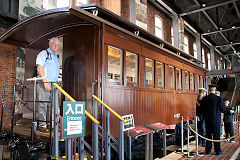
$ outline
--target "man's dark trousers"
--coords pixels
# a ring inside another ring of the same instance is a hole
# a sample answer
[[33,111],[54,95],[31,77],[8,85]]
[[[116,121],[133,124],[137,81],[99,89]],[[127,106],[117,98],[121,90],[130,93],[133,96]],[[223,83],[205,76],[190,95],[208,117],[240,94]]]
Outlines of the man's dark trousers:
[[[206,138],[210,139],[219,140],[220,140],[220,123],[216,123],[214,124],[210,122],[205,121],[207,122],[205,123],[206,127]],[[220,143],[221,142],[214,142],[214,149],[216,153],[217,153],[221,152]],[[206,152],[210,152],[212,148],[212,141],[206,141]]]

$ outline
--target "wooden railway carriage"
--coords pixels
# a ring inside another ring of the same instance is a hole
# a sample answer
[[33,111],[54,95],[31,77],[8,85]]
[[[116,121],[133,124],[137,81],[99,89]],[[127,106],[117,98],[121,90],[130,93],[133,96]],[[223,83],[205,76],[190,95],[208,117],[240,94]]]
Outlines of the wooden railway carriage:
[[[195,115],[195,103],[197,96],[199,87],[204,87],[205,83],[205,74],[206,70],[200,66],[200,62],[193,57],[174,47],[170,44],[158,38],[144,30],[109,11],[95,4],[85,6],[50,10],[35,15],[16,24],[1,36],[1,42],[10,43],[26,48],[26,70],[25,77],[28,78],[32,76],[32,66],[34,66],[36,55],[43,49],[47,49],[47,40],[54,36],[59,36],[63,38],[62,71],[63,87],[74,99],[87,102],[87,110],[91,112],[92,100],[92,94],[94,93],[120,115],[133,114],[136,126],[157,122],[168,124],[179,123],[179,119],[175,118],[178,115],[191,117]],[[111,115],[111,130],[117,136],[117,120]]]

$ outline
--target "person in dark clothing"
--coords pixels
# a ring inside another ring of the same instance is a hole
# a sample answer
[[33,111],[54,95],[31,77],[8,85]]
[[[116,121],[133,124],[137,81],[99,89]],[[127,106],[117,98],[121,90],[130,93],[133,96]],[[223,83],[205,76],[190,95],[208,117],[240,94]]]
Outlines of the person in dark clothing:
[[[226,139],[229,138],[229,134],[231,138],[233,135],[234,137],[233,121],[233,115],[234,111],[232,107],[228,104],[230,104],[229,100],[225,99],[224,102],[224,103],[226,107],[226,109],[224,113],[224,119],[223,117],[225,131],[226,137]],[[230,143],[234,143],[235,141],[233,137],[230,141]]]
[[[205,117],[206,133],[206,138],[210,139],[219,140],[220,140],[220,134],[221,116],[221,112],[223,112],[225,111],[225,107],[223,101],[221,97],[215,95],[216,87],[216,85],[209,85],[209,90],[210,94],[204,97],[201,102],[200,104],[203,108],[203,112]],[[214,142],[214,149],[216,153],[216,155],[218,155],[222,154],[221,148],[220,146],[220,142]],[[211,141],[207,141],[205,150],[206,154],[210,154],[212,147],[212,143]]]
[[[205,123],[205,119],[203,114],[202,107],[200,105],[201,101],[204,96],[206,96],[206,94],[207,90],[204,88],[199,88],[199,93],[196,104],[196,116],[198,116],[198,133],[203,136],[205,137],[206,133]],[[199,142],[198,140],[199,145],[206,146],[206,142],[205,139],[204,139],[199,136],[198,138]]]

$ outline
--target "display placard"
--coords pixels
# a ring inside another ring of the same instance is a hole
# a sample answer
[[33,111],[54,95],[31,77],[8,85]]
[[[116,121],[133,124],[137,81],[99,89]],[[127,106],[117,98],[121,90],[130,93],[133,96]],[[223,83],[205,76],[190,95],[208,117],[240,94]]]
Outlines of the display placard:
[[131,115],[125,115],[121,117],[124,119],[124,127],[123,131],[125,131],[131,129],[135,127],[134,123],[134,119],[133,114],[129,114]]
[[85,134],[85,102],[78,102],[64,101],[63,104],[63,113],[61,134],[61,138],[67,138],[84,136]]

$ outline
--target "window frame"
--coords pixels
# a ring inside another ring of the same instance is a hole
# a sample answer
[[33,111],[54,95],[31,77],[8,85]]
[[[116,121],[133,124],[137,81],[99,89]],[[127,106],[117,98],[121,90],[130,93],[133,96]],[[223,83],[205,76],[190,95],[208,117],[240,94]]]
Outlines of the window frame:
[[[195,41],[193,44],[193,53],[195,58],[197,59],[198,58],[197,51],[197,46]],[[195,46],[195,47],[194,48],[194,46]],[[196,49],[196,50],[195,51],[195,49]]]
[[[145,82],[144,80],[145,86],[145,87],[152,88],[154,88],[155,80],[155,68],[154,70],[155,66],[155,63],[154,65],[155,61],[156,60],[146,57],[144,57],[144,76]],[[147,74],[146,69],[146,59],[152,60],[152,66],[153,64],[152,69],[152,83],[151,84],[147,84],[146,81],[147,81],[147,77],[145,76],[147,76],[146,72]]]
[[202,58],[203,68],[206,68],[205,55],[205,51],[202,47]]
[[[194,75],[193,73],[189,72],[189,83],[190,87],[189,88],[191,89],[189,90],[194,92],[195,88],[195,83],[194,85],[195,80]],[[192,80],[191,82],[191,78],[192,76]]]
[[207,60],[208,66],[208,70],[211,70],[211,56],[209,52],[207,54]]
[[[185,78],[184,76],[185,81],[184,85],[185,87],[185,91],[190,91],[190,72],[188,71],[184,71],[184,74]],[[189,75],[187,77],[186,79],[186,75]],[[188,83],[189,84],[186,83],[187,81]],[[186,74],[186,73],[187,73],[188,74]]]
[[[154,35],[159,38],[164,40],[164,32],[163,25],[163,21],[162,17],[158,16],[160,15],[155,15],[154,18]],[[161,23],[161,27],[157,26],[156,23],[156,18],[158,18],[159,19]],[[160,30],[161,32],[161,37],[157,35],[156,30],[156,28]]]
[[[127,87],[128,86],[137,86],[135,87],[139,86],[139,55],[137,54],[126,50],[124,53],[124,66],[123,64],[124,68],[124,81]],[[126,78],[127,70],[127,64],[126,60],[127,58],[126,54],[128,53],[133,54],[137,56],[137,61],[136,63],[137,67],[136,72],[137,70],[136,76],[136,80],[137,78],[136,82],[132,82],[128,81],[127,76]]]
[[195,79],[196,83],[195,91],[199,92],[198,91],[198,90],[200,87],[200,78],[199,80],[200,76],[199,75],[195,75]]
[[[175,67],[170,65],[168,65],[168,88],[171,90],[175,90],[176,88],[176,78]],[[173,77],[173,87],[170,86],[170,77],[169,79],[170,73],[169,75],[170,71],[169,73],[170,69],[171,67],[173,70],[173,75],[172,73]]]
[[[182,70],[179,68],[174,69],[176,70],[175,72],[176,76],[174,77],[176,77],[175,79],[176,83],[175,81],[176,85],[176,90],[182,90]],[[179,83],[180,87],[177,86],[177,71],[179,71],[180,75],[179,79]]]
[[[120,48],[110,45],[107,44],[106,47],[107,54],[106,55],[106,83],[118,85],[123,85],[123,75],[124,77],[123,71],[124,63],[123,65],[124,61],[124,50]],[[109,47],[122,51],[119,53],[121,53],[120,58],[120,78],[119,80],[115,79],[109,79],[108,74],[109,76],[108,69],[108,55]]]
[[[164,89],[165,87],[165,64],[159,61],[155,61],[155,84],[156,88],[159,88]],[[162,79],[163,85],[158,85],[157,80],[158,80],[157,77],[157,63],[158,63],[162,64],[163,68],[163,75]]]
[[[184,37],[184,52],[188,54],[190,54],[189,47],[189,39],[185,34]],[[185,43],[185,38],[187,41],[187,43]]]

